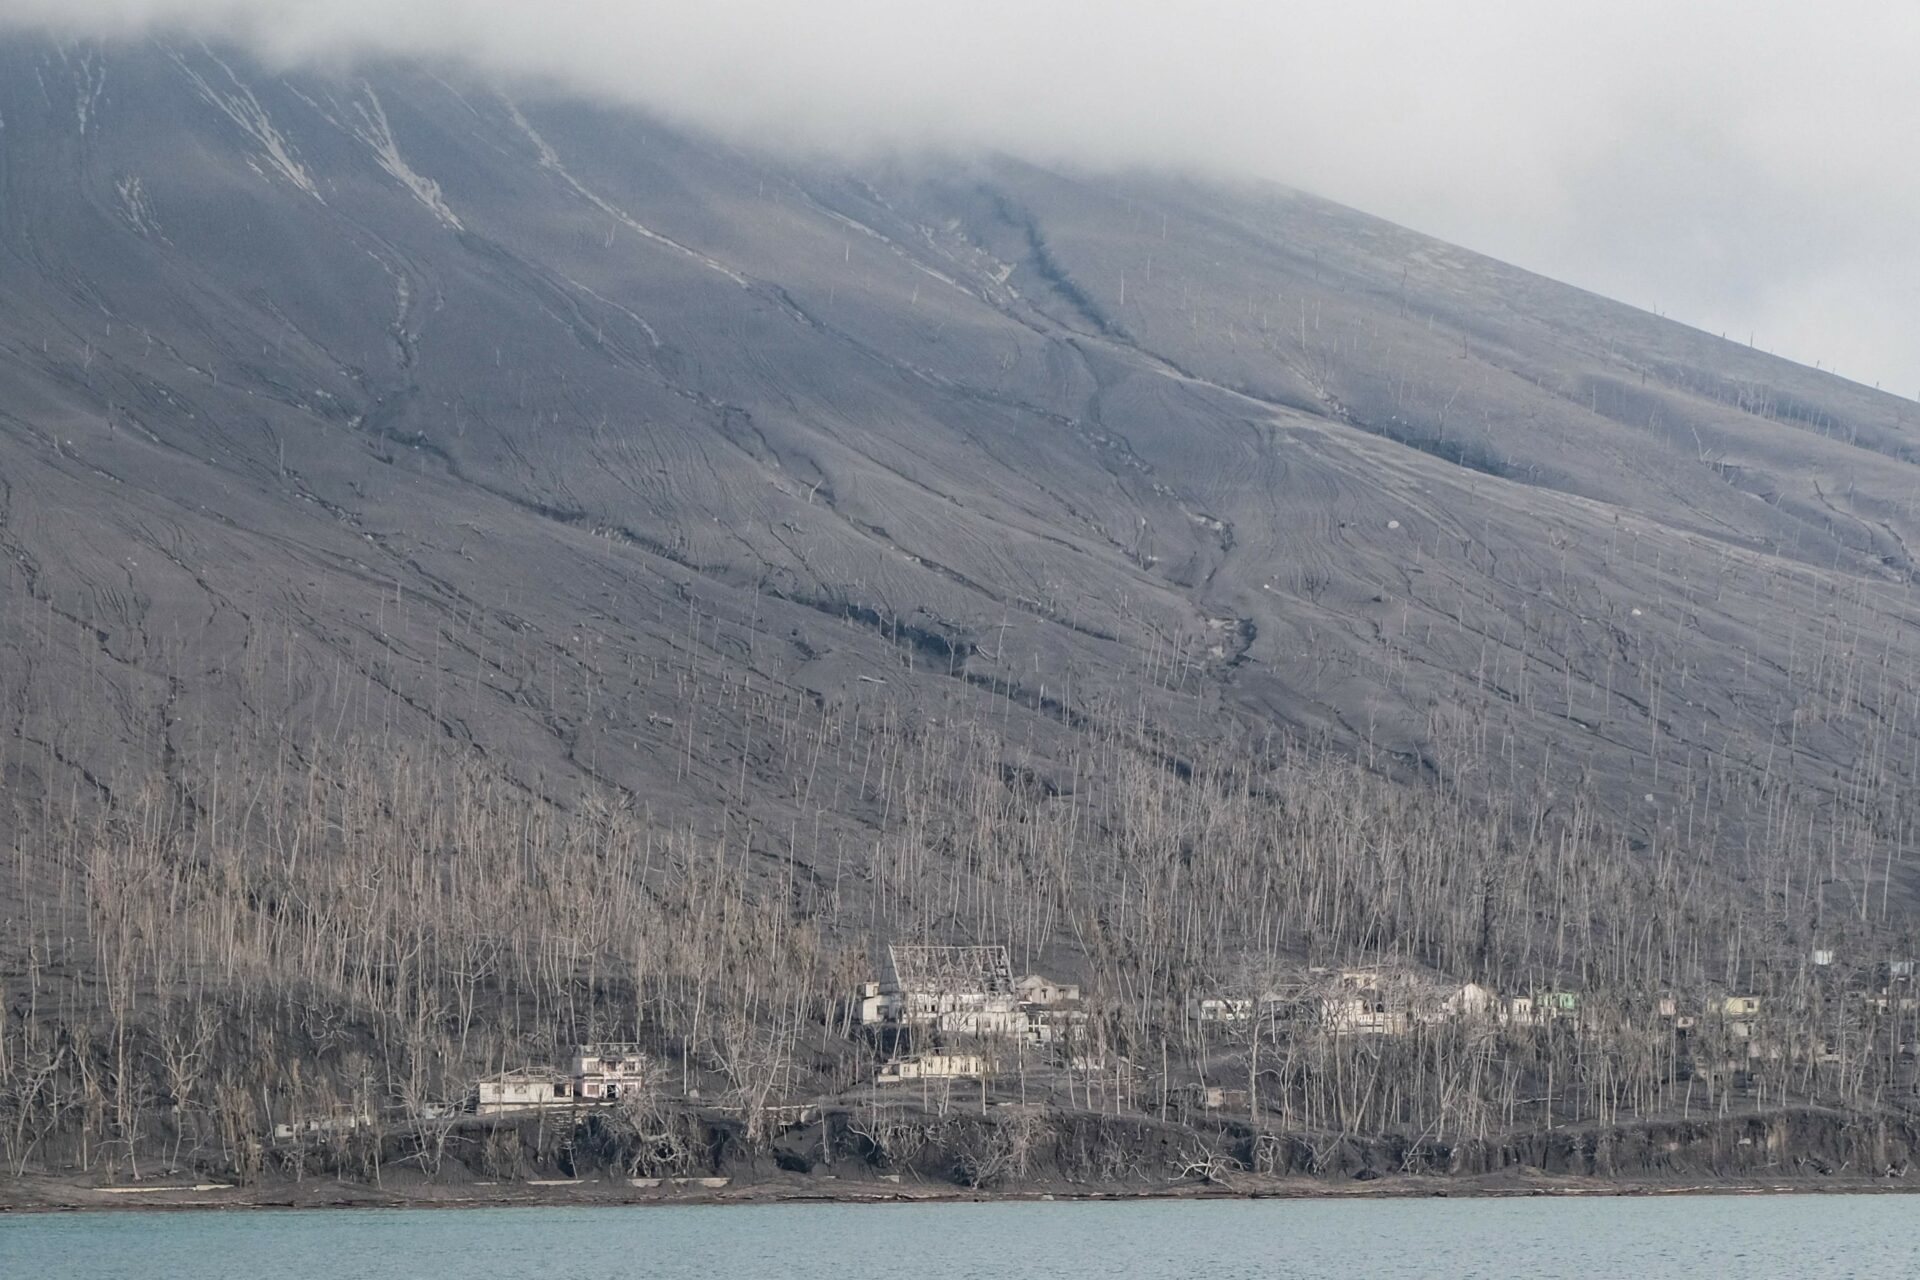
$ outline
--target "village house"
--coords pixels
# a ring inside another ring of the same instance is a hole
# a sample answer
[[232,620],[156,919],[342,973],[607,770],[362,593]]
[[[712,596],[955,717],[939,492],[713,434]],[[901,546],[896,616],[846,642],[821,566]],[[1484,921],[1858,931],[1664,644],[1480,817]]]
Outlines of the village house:
[[1432,975],[1407,968],[1364,967],[1340,970],[1312,968],[1307,981],[1273,987],[1254,997],[1207,995],[1191,997],[1187,1007],[1188,1016],[1197,1022],[1213,1024],[1249,1023],[1258,1016],[1270,1025],[1293,1024],[1338,1035],[1405,1035],[1416,1022],[1429,1023],[1457,1020],[1491,1019],[1503,1015],[1499,993],[1477,981],[1451,986]]
[[1195,996],[1188,1001],[1189,1016],[1195,1021],[1203,1023],[1232,1023],[1252,1019],[1255,1004],[1251,999],[1221,996]]
[[1406,966],[1384,968],[1375,966],[1334,971],[1312,970],[1319,980],[1318,1024],[1334,1035],[1406,1035],[1415,1024],[1491,1020],[1502,1015],[1501,997],[1494,989],[1475,981],[1453,984],[1428,971]]
[[980,1037],[1002,1037],[1025,1033],[1028,1023],[1005,946],[892,945],[887,948],[887,975],[882,981],[863,985],[857,1018],[864,1025],[890,1024],[928,1028],[942,1033]]
[[[1581,1017],[1581,995],[1570,991],[1550,991],[1508,997],[1480,981],[1452,982],[1431,971],[1407,963],[1339,969],[1311,968],[1306,981],[1270,989],[1255,997],[1215,994],[1190,997],[1187,1015],[1196,1022],[1219,1024],[1249,1023],[1258,1018],[1276,1028],[1289,1022],[1338,1036],[1406,1035],[1416,1026],[1462,1021],[1521,1027],[1544,1026]],[[1662,1017],[1676,1017],[1670,996],[1660,1003]]]
[[469,1109],[480,1115],[492,1115],[569,1104],[573,1093],[570,1083],[549,1071],[517,1070],[501,1072],[477,1082],[474,1093],[469,1097]]
[[1332,976],[1331,988],[1320,997],[1320,1021],[1323,1028],[1335,1035],[1377,1035],[1402,1034],[1410,1028],[1410,1013],[1399,1001],[1390,1001],[1379,968],[1341,970]]
[[373,1116],[365,1111],[337,1110],[327,1118],[314,1118],[274,1124],[273,1137],[275,1141],[285,1142],[297,1139],[315,1139],[365,1128],[371,1128],[375,1122]]
[[1251,1097],[1247,1089],[1241,1088],[1232,1088],[1214,1085],[1195,1085],[1190,1087],[1188,1094],[1190,1105],[1204,1111],[1215,1111],[1225,1109],[1244,1110],[1250,1105]]
[[500,1072],[477,1081],[467,1101],[467,1109],[479,1115],[492,1115],[557,1106],[590,1105],[615,1102],[624,1094],[636,1093],[644,1084],[647,1060],[637,1044],[626,1042],[602,1042],[575,1046],[567,1076],[552,1070],[525,1069]]
[[1081,988],[1075,984],[1054,981],[1036,973],[1020,978],[1015,985],[1019,1000],[1025,1005],[1054,1006],[1077,1003],[1081,1000]]
[[1658,998],[1656,1010],[1659,1017],[1669,1023],[1674,1030],[1676,1040],[1685,1041],[1697,1025],[1698,1019],[1696,1015],[1682,1012],[1683,1005],[1678,997],[1670,994]]
[[1088,1013],[1079,1006],[1081,991],[1077,984],[1057,982],[1037,974],[1030,974],[1016,981],[1015,988],[1025,1020],[1025,1037],[1036,1045],[1050,1045],[1075,1039],[1088,1020]]
[[1443,1016],[1450,1019],[1479,1020],[1490,1018],[1498,1011],[1499,997],[1495,991],[1477,982],[1469,981],[1451,992],[1442,1000],[1440,1008]]
[[1499,1018],[1504,1024],[1515,1026],[1546,1026],[1556,1021],[1578,1019],[1581,1001],[1577,992],[1551,991],[1529,996],[1514,996],[1505,1001]]
[[[1909,959],[1896,959],[1888,962],[1882,971],[1883,978],[1877,991],[1864,994],[1862,998],[1869,1013],[1883,1016],[1891,1014],[1910,1014],[1920,1010],[1920,994],[1916,994],[1916,963]],[[1907,1052],[1904,1044],[1900,1051]]]
[[1265,989],[1252,997],[1210,995],[1189,997],[1186,1014],[1194,1021],[1209,1024],[1251,1023],[1258,1016],[1267,1028],[1286,1021],[1312,1022],[1318,1016],[1319,1008],[1312,989],[1303,983]]
[[978,1053],[934,1052],[882,1064],[875,1081],[882,1084],[899,1083],[914,1080],[959,1079],[979,1079],[985,1075],[984,1058]]
[[871,1026],[897,1022],[901,1004],[897,993],[883,990],[883,983],[876,981],[869,981],[861,984],[854,1020],[858,1025]]
[[1735,1057],[1727,1062],[1729,1067],[1735,1067],[1740,1057],[1750,1062],[1762,1060],[1780,1060],[1785,1054],[1780,1044],[1762,1035],[1759,1019],[1764,1007],[1762,998],[1754,995],[1736,994],[1723,997],[1714,1008],[1720,1016],[1720,1024],[1728,1040],[1741,1046],[1734,1050]]
[[573,1058],[571,1076],[574,1096],[588,1103],[617,1101],[623,1094],[635,1094],[643,1087],[648,1063],[638,1044],[628,1042],[601,1042],[577,1046]]
[[1577,1018],[1581,1004],[1581,999],[1578,993],[1565,991],[1553,991],[1542,994],[1536,1002],[1537,1009],[1548,1019],[1566,1019]]
[[1032,1004],[1023,1006],[1023,1012],[1026,1019],[1025,1038],[1036,1045],[1052,1045],[1078,1039],[1089,1018],[1086,1010],[1068,1005],[1044,1005]]
[[1881,969],[1877,994],[1879,1002],[1878,1007],[1883,1012],[1893,1009],[1910,1010],[1915,1007],[1916,977],[1915,960],[1891,960]]
[[1391,1010],[1378,992],[1361,992],[1323,996],[1321,1018],[1323,1027],[1333,1035],[1382,1035],[1405,1034],[1412,1021],[1404,1010]]

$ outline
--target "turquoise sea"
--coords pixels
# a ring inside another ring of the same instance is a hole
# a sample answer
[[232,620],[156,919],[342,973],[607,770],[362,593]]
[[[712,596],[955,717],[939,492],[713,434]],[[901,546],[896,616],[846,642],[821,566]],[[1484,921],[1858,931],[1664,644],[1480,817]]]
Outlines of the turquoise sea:
[[793,1280],[963,1280],[1104,1277],[1138,1280],[1360,1277],[1500,1277],[1661,1280],[1671,1277],[1920,1278],[1920,1197],[1893,1194],[1639,1198],[1421,1199],[896,1205],[141,1212],[0,1215],[0,1276],[8,1280],[175,1277],[197,1280],[614,1280],[735,1280],[740,1277],[787,1277]]

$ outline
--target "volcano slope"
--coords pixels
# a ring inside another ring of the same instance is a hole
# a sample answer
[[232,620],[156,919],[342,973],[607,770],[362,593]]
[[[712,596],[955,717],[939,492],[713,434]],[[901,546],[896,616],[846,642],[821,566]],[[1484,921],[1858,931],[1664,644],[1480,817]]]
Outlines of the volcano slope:
[[[1810,941],[1855,936],[1859,963],[1910,922],[1920,714],[1914,551],[1920,544],[1920,407],[1569,288],[1292,191],[987,162],[794,163],[717,143],[632,111],[407,63],[286,72],[201,44],[59,45],[10,36],[0,49],[0,745],[11,843],[4,938],[22,1027],[220,991],[337,1010],[336,1044],[301,1038],[310,1060],[363,1052],[419,1093],[527,1044],[618,1028],[768,1097],[831,1084],[845,1054],[794,1055],[798,1026],[822,1027],[873,936],[1006,941],[1137,1002],[1102,1033],[1151,1040],[1183,991],[1264,965],[1384,954],[1511,981],[1771,984]],[[751,955],[792,999],[730,988],[726,1028],[702,1012],[705,974],[751,970]],[[433,999],[402,1008],[399,972],[425,974]]]

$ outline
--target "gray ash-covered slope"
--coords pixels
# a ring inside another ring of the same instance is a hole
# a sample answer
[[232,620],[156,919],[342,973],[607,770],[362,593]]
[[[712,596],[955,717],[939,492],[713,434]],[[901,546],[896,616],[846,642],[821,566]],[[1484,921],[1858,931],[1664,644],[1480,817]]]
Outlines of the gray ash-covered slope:
[[63,46],[16,38],[0,46],[0,625],[8,791],[66,797],[204,754],[238,722],[284,732],[292,747],[349,729],[483,758],[560,796],[585,772],[689,817],[735,802],[786,821],[777,787],[756,787],[743,697],[855,700],[902,715],[971,708],[1047,759],[1114,707],[1139,709],[1175,739],[1233,723],[1322,735],[1413,776],[1471,748],[1521,775],[1588,779],[1643,828],[1708,776],[1786,779],[1817,794],[1910,781],[1915,763],[1920,408],[1291,192],[1148,177],[1071,175],[1016,163],[791,164],[703,139],[641,114],[411,65],[285,73],[197,43]]

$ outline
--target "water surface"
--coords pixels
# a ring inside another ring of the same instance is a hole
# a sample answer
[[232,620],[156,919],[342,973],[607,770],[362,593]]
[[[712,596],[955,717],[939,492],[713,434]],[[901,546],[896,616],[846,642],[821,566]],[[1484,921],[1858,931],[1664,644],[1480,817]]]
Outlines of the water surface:
[[1675,1277],[1920,1278],[1920,1198],[1890,1195],[1560,1199],[1430,1199],[897,1205],[142,1212],[0,1216],[0,1277],[40,1280],[153,1277],[211,1280],[592,1280],[730,1280],[760,1276],[810,1280],[1000,1280],[1004,1278],[1136,1280],[1308,1280],[1379,1276],[1669,1279]]

